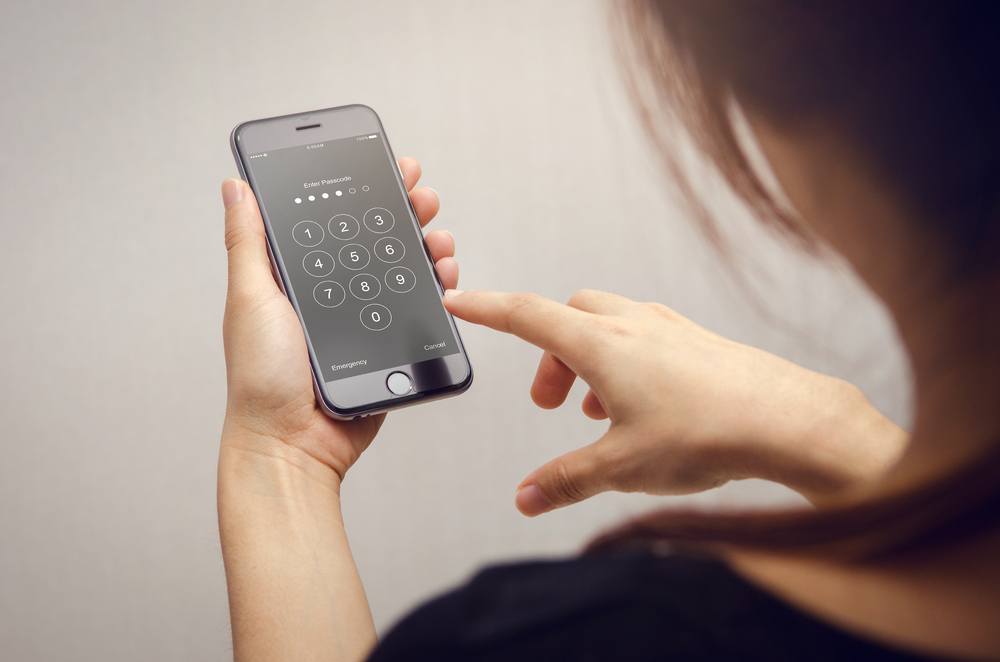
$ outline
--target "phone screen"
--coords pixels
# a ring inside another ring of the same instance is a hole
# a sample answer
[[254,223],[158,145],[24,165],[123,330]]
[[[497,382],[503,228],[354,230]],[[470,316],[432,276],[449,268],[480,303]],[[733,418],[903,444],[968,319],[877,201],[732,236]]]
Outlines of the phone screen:
[[395,163],[381,133],[366,134],[245,155],[245,166],[271,229],[272,247],[284,268],[290,296],[296,304],[325,383],[458,353],[460,344],[442,304],[432,268],[424,252],[423,240],[397,179]]

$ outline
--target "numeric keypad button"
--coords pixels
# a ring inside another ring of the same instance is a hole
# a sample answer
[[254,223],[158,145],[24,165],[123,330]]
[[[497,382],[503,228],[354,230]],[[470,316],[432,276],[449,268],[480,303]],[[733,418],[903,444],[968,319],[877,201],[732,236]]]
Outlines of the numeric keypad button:
[[351,294],[356,298],[363,301],[374,299],[381,293],[381,284],[379,280],[370,274],[365,273],[356,275],[350,280],[348,288]]
[[310,275],[314,277],[323,277],[329,275],[335,269],[335,263],[333,258],[329,253],[319,250],[308,252],[303,259],[303,269]]
[[382,234],[391,230],[394,226],[395,221],[393,214],[386,209],[380,207],[376,207],[368,210],[364,215],[363,221],[367,229],[374,233]]
[[411,291],[415,284],[415,275],[408,267],[397,266],[388,270],[385,275],[385,281],[386,285],[391,291],[402,294]]
[[313,295],[316,302],[320,305],[327,308],[334,308],[339,306],[346,300],[346,294],[343,286],[335,281],[322,281],[314,287]]
[[370,254],[366,248],[359,244],[348,244],[339,250],[339,261],[347,268],[353,270],[359,270],[364,268],[370,263]]
[[360,225],[356,218],[348,214],[339,214],[332,217],[328,222],[328,229],[331,236],[344,241],[350,240],[356,237],[360,230]]
[[369,304],[363,308],[360,314],[360,320],[363,326],[372,331],[380,331],[385,329],[390,325],[392,318],[391,312],[386,306],[379,304]]
[[388,263],[395,263],[401,260],[405,253],[405,248],[403,244],[400,240],[393,237],[386,237],[380,239],[375,243],[374,248],[375,255],[382,261]]
[[294,241],[301,246],[309,248],[319,245],[324,240],[324,232],[322,226],[311,220],[302,220],[295,224],[292,229],[292,236]]

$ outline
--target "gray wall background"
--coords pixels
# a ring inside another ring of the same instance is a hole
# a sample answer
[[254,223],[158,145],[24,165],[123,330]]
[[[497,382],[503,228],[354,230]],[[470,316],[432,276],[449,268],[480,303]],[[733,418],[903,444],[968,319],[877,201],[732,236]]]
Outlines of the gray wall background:
[[[0,418],[0,652],[9,660],[223,660],[230,654],[223,574],[216,528],[213,478],[225,394],[220,322],[226,281],[218,182],[234,173],[226,137],[239,120],[360,101],[379,109],[398,154],[416,155],[444,201],[437,225],[457,235],[464,287],[535,290],[562,299],[584,285],[665,302],[709,328],[858,382],[878,405],[901,422],[908,418],[905,365],[886,315],[844,270],[804,260],[772,241],[733,206],[724,221],[740,240],[741,262],[725,267],[670,198],[628,104],[611,56],[605,4],[592,2],[128,2],[13,2],[0,9],[0,78],[3,82],[0,214],[3,224],[0,301]],[[502,336],[464,328],[478,383],[463,397],[392,415],[378,441],[349,475],[344,496],[347,524],[380,629],[419,601],[459,581],[483,563],[514,557],[571,553],[602,526],[663,501],[636,495],[607,495],[537,520],[525,520],[512,508],[513,487],[535,465],[599,435],[604,426],[578,415],[579,388],[563,411],[539,412],[526,396],[538,351]],[[794,497],[776,486],[749,481],[694,498],[708,505],[783,502]]]

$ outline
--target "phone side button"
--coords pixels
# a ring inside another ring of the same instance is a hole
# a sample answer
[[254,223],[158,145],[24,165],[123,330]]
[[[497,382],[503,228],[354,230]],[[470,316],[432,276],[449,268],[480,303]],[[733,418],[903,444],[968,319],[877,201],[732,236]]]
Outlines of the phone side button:
[[386,384],[389,391],[396,395],[405,395],[411,392],[412,388],[412,381],[409,376],[402,372],[397,371],[390,374],[387,379]]

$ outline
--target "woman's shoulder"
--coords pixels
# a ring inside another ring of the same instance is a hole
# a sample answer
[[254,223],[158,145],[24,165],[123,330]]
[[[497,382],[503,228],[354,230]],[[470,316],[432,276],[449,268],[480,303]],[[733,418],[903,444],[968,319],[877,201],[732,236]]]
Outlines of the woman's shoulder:
[[438,660],[577,659],[600,660],[745,658],[749,659],[914,659],[839,631],[800,612],[744,580],[723,562],[708,556],[625,554],[584,556],[570,559],[522,562],[489,567],[479,572],[468,583],[429,602],[398,622],[374,652],[371,660],[430,659]]

